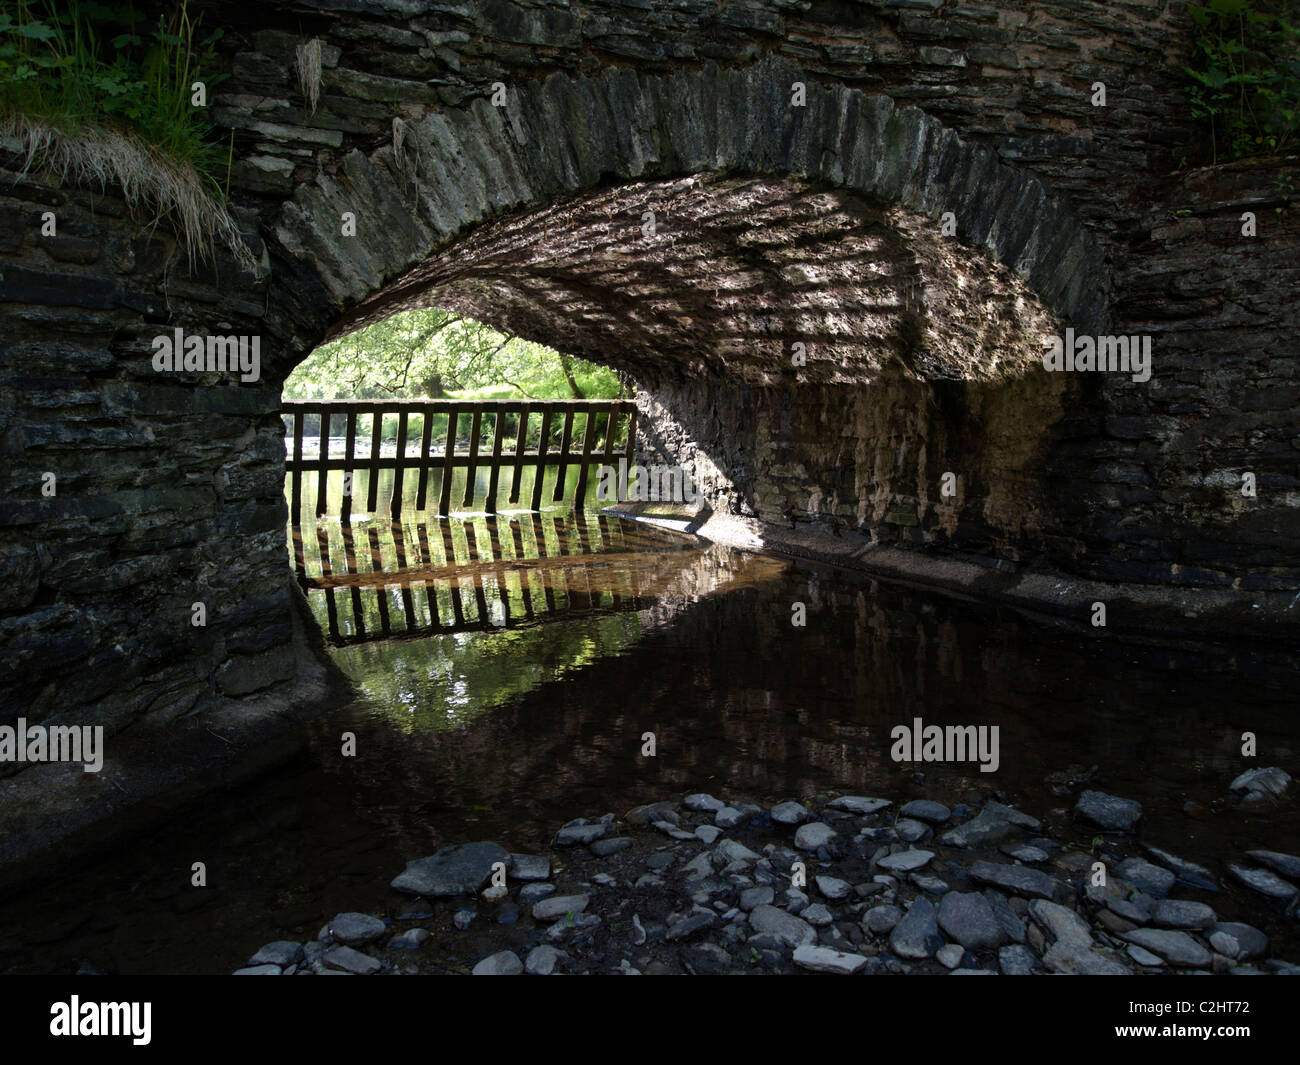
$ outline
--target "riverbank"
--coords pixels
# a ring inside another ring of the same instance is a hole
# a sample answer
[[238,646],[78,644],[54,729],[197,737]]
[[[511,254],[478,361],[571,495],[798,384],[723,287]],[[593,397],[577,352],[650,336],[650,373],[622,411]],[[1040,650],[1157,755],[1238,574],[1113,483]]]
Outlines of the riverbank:
[[[391,881],[395,901],[389,912],[325,915],[317,938],[305,942],[277,941],[252,951],[241,975],[472,973],[476,975],[824,973],[993,975],[1191,973],[1300,973],[1294,956],[1279,957],[1270,929],[1294,944],[1300,857],[1271,851],[1226,854],[1214,869],[1195,864],[1143,835],[1140,803],[1087,788],[1088,772],[1056,785],[1069,804],[1037,817],[994,796],[973,794],[951,806],[925,798],[898,804],[884,798],[844,795],[762,804],[698,793],[563,825],[544,854],[520,854],[489,840],[454,845],[413,861]],[[1266,817],[1287,802],[1288,774],[1273,768],[1243,773],[1229,785],[1226,816]]]

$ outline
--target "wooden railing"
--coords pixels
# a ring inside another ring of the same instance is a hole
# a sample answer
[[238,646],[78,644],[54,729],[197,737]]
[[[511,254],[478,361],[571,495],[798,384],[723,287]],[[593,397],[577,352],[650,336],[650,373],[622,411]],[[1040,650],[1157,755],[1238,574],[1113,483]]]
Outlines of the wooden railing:
[[[284,402],[281,409],[291,423],[287,429],[294,443],[285,467],[292,485],[291,520],[298,522],[302,515],[302,474],[317,472],[315,514],[326,512],[328,474],[332,471],[367,474],[367,512],[375,513],[380,470],[395,470],[390,516],[396,519],[401,511],[406,471],[418,472],[416,509],[425,510],[430,470],[442,470],[437,515],[445,516],[451,513],[453,470],[466,468],[466,485],[461,507],[473,505],[479,468],[490,470],[485,511],[496,513],[500,474],[505,469],[511,477],[509,503],[518,504],[523,470],[528,467],[535,469],[530,510],[541,510],[545,469],[559,467],[551,501],[563,500],[570,466],[578,466],[574,499],[584,499],[591,465],[615,463],[622,454],[632,463],[635,446],[636,408],[632,402],[615,400],[556,401],[365,401]],[[303,458],[304,420],[313,414],[320,417],[320,455],[315,458]],[[385,415],[398,418],[396,456],[382,456],[382,431]],[[363,455],[356,454],[358,416],[371,415],[369,450]],[[344,424],[345,448],[343,456],[330,455],[330,430],[337,418]],[[408,426],[413,413],[423,416],[417,454],[408,453]],[[505,451],[505,420],[510,413],[520,416],[512,450]],[[467,415],[470,423],[467,451],[457,451],[458,427]],[[448,419],[444,440],[432,440],[434,416],[444,414]],[[549,438],[559,418],[564,421],[558,450],[550,451]],[[583,415],[581,450],[573,451],[575,416]],[[537,448],[526,450],[534,415],[540,424]],[[344,490],[341,517],[350,518],[353,492]],[[627,419],[624,448],[615,451],[620,419]],[[480,451],[484,431],[491,432],[490,451]]]

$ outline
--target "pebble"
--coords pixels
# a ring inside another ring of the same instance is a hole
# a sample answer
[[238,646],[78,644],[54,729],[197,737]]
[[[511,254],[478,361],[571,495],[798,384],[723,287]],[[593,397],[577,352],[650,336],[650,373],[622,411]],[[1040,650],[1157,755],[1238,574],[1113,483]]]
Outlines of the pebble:
[[1291,780],[1291,776],[1279,767],[1265,767],[1248,770],[1236,777],[1229,786],[1229,791],[1237,795],[1249,796],[1253,794],[1262,798],[1277,798],[1284,794]]
[[902,841],[911,843],[919,841],[932,833],[928,825],[920,821],[911,819],[902,819],[894,826],[898,837]]
[[721,829],[711,825],[699,825],[695,830],[695,835],[707,845],[712,845],[721,835]]
[[725,803],[706,793],[696,793],[688,796],[684,799],[684,804],[687,808],[698,812],[715,813],[725,807]]
[[529,906],[555,893],[556,889],[555,885],[550,883],[529,883],[522,888],[519,893],[519,904],[523,906]]
[[449,897],[478,892],[489,880],[494,865],[499,862],[510,864],[511,856],[505,849],[493,842],[476,842],[446,847],[431,856],[409,862],[404,871],[391,882],[391,887],[397,891],[429,897]]
[[329,932],[336,941],[346,944],[363,944],[377,939],[386,932],[386,925],[379,918],[355,912],[337,914],[327,925]]
[[917,799],[909,802],[901,808],[900,813],[905,817],[938,824],[948,821],[951,813],[948,807],[940,803],[926,799]]
[[794,825],[810,820],[811,814],[802,804],[792,801],[787,801],[774,806],[770,812],[772,819],[779,824]]
[[909,872],[920,868],[927,864],[934,856],[933,852],[920,849],[911,849],[884,856],[877,863],[878,867],[894,872]]
[[462,909],[455,912],[452,919],[455,927],[459,930],[464,931],[469,928],[476,916],[476,912],[471,909]]
[[1247,852],[1247,856],[1259,863],[1269,867],[1283,876],[1300,879],[1300,857],[1284,853],[1264,850],[1252,850]]
[[893,805],[890,800],[869,797],[855,796],[842,796],[832,801],[828,804],[832,809],[843,810],[859,816],[868,816]]
[[430,934],[425,928],[414,928],[406,931],[392,938],[388,944],[388,949],[416,950],[429,938]]
[[521,975],[524,971],[524,964],[512,950],[504,950],[488,956],[477,963],[472,970],[472,975]]
[[263,945],[248,961],[248,966],[257,967],[268,964],[283,968],[302,962],[305,956],[303,946],[297,942],[287,941],[276,941]]
[[822,822],[814,822],[800,826],[795,835],[794,843],[797,848],[806,851],[812,851],[824,846],[835,838],[836,834],[834,830]]
[[832,901],[840,901],[846,899],[853,891],[853,886],[846,881],[831,876],[817,875],[815,879],[816,886],[823,896]]
[[1214,926],[1218,920],[1216,913],[1209,905],[1195,901],[1164,899],[1157,904],[1152,914],[1152,923],[1163,928],[1176,929],[1208,929]]
[[1054,898],[1057,890],[1057,883],[1052,877],[1041,871],[1018,866],[979,861],[971,867],[970,874],[975,880],[998,887],[1016,894],[1050,900]]
[[820,946],[802,945],[794,950],[793,961],[797,965],[815,972],[849,975],[856,973],[867,964],[867,958],[861,955],[837,951]]
[[234,971],[233,975],[273,975],[278,976],[283,974],[280,966],[273,964],[267,963],[265,964],[260,964],[244,968]]
[[904,912],[897,906],[889,904],[884,904],[873,907],[865,912],[862,919],[862,925],[867,931],[877,935],[890,932],[902,918]]
[[1156,929],[1137,929],[1122,935],[1123,939],[1148,950],[1173,965],[1181,967],[1196,968],[1208,967],[1213,959],[1210,952],[1185,932]]
[[1074,808],[1075,815],[1106,830],[1127,832],[1133,829],[1142,816],[1143,810],[1141,804],[1136,801],[1115,797],[1099,791],[1084,791],[1080,795]]
[[591,896],[584,894],[579,895],[553,896],[542,900],[533,905],[531,913],[534,919],[542,921],[553,921],[566,916],[569,913],[579,914],[585,911]]
[[803,945],[816,943],[816,934],[812,926],[798,917],[770,905],[758,905],[749,913],[749,923],[756,933],[774,936],[788,947],[795,948]]
[[1273,898],[1289,899],[1300,893],[1300,889],[1269,870],[1246,867],[1232,863],[1228,863],[1229,872],[1240,882],[1260,893]]
[[1005,975],[1030,975],[1040,966],[1039,959],[1025,946],[1017,944],[1000,948],[998,957],[1000,970]]
[[770,905],[774,899],[774,890],[769,884],[746,889],[741,892],[739,903],[740,908],[747,912],[760,905]]
[[715,825],[720,828],[727,829],[737,827],[745,821],[747,815],[741,811],[732,807],[725,807],[715,813]]
[[1167,851],[1144,843],[1142,847],[1157,863],[1173,871],[1180,881],[1192,887],[1216,892],[1220,890],[1216,878],[1204,867],[1178,857]]
[[960,966],[965,955],[965,950],[958,944],[947,944],[936,952],[935,958],[946,968],[950,970],[956,969]]
[[530,975],[551,975],[558,961],[565,956],[560,950],[548,944],[543,944],[533,948],[528,954],[524,961],[524,971]]
[[995,948],[1006,942],[1007,938],[989,902],[982,894],[952,891],[941,898],[937,919],[939,927],[960,946],[973,952]]
[[911,959],[922,959],[931,957],[944,943],[937,922],[937,912],[933,904],[924,896],[913,901],[902,918],[892,931],[889,939],[891,951],[900,957]]
[[591,852],[598,857],[607,857],[620,852],[632,845],[633,841],[630,837],[612,837],[597,840],[590,845]]
[[589,845],[607,834],[609,828],[605,823],[570,825],[561,829],[554,838],[555,846],[562,846]]
[[830,910],[824,905],[820,903],[814,903],[801,910],[798,917],[815,927],[827,927],[833,923],[834,918]]
[[341,946],[328,949],[321,958],[322,962],[326,967],[343,971],[358,975],[367,975],[377,972],[382,966],[378,959],[347,946]]
[[966,848],[976,847],[1002,841],[1021,828],[1037,832],[1041,830],[1041,823],[1033,817],[1013,808],[997,802],[989,802],[973,819],[944,833],[941,840],[945,845]]

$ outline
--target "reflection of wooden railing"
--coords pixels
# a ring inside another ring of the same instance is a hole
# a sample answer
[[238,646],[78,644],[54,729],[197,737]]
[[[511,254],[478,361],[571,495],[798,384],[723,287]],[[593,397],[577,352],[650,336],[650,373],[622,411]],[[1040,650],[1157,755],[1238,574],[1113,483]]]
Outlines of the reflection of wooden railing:
[[[607,515],[591,517],[578,510],[571,522],[552,514],[423,521],[409,529],[401,523],[314,526],[315,558],[308,558],[310,527],[293,527],[295,563],[299,581],[315,604],[323,602],[329,638],[336,646],[380,639],[521,627],[557,617],[649,609],[657,600],[640,592],[636,571],[607,563],[609,556],[682,550],[685,542],[626,525]],[[456,532],[463,535],[468,559],[457,560]],[[397,567],[386,568],[385,553]],[[400,597],[400,615],[393,608]]]
[[[583,500],[592,464],[614,464],[621,419],[626,419],[626,441],[622,451],[631,463],[635,449],[636,406],[629,401],[432,401],[318,401],[282,403],[294,445],[285,466],[292,483],[291,521],[302,519],[302,475],[306,470],[318,472],[315,514],[325,514],[328,472],[345,472],[367,471],[367,512],[375,513],[380,470],[395,470],[391,510],[394,520],[401,514],[405,470],[419,471],[416,508],[424,510],[430,469],[441,469],[438,515],[450,514],[453,470],[467,469],[463,508],[474,503],[479,468],[490,470],[485,510],[496,513],[500,471],[512,470],[509,503],[518,503],[524,467],[535,468],[531,510],[541,509],[544,470],[558,466],[552,501],[563,500],[570,465],[579,467],[574,499]],[[320,418],[320,455],[312,460],[303,457],[304,421],[312,414]],[[385,415],[398,417],[396,456],[382,456],[382,429]],[[341,457],[329,454],[330,425],[338,417],[345,421],[345,451]],[[372,416],[369,451],[364,455],[356,455],[358,415]],[[408,453],[408,424],[413,413],[422,417],[418,454]],[[470,416],[468,450],[459,453],[455,448],[461,417]],[[518,415],[513,451],[503,451],[507,416]],[[444,441],[432,440],[434,416],[446,414],[448,421]],[[564,423],[558,451],[549,451],[551,429],[561,417]],[[573,451],[575,417],[583,416],[581,451]],[[527,451],[533,415],[540,421],[537,448]],[[350,518],[352,493],[345,489],[341,517]],[[485,434],[490,434],[490,452],[480,451]]]

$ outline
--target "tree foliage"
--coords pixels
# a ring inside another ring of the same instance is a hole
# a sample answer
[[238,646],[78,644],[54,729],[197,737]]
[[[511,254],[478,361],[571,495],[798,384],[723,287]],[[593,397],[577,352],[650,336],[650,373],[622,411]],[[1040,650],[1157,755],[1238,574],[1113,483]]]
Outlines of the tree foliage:
[[539,399],[574,398],[615,398],[621,385],[615,372],[529,341],[503,334],[479,322],[439,308],[401,313],[318,347],[290,376],[283,391],[287,399],[332,398],[437,398],[453,391]]

